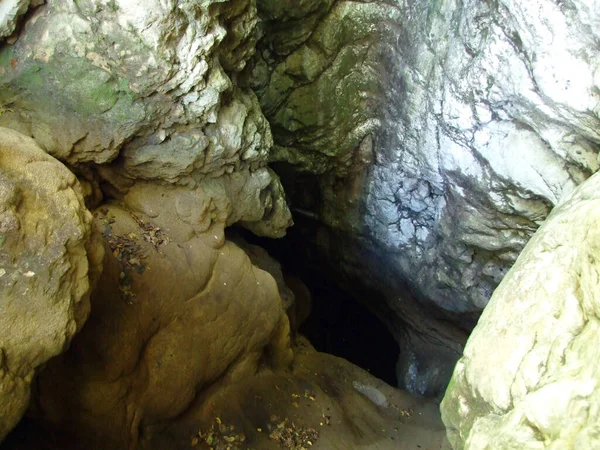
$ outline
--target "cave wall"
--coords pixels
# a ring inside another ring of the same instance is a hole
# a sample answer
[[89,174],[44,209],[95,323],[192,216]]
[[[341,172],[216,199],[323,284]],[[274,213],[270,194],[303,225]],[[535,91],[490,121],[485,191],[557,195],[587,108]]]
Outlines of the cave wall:
[[139,179],[162,185],[174,185],[214,192],[214,197],[234,199],[229,208],[236,210],[229,222],[243,221],[258,234],[281,236],[292,221],[278,179],[266,166],[266,157],[272,144],[270,129],[252,90],[237,87],[235,75],[254,51],[256,14],[254,3],[249,1],[221,2],[181,2],[91,1],[71,2],[53,1],[30,11],[21,33],[0,50],[0,124],[33,137],[48,153],[69,165],[89,185],[90,199],[98,203],[100,185],[113,196],[120,196]]
[[[193,223],[194,233],[204,233],[215,223],[243,225],[259,235],[281,237],[292,222],[282,185],[269,163],[284,177],[293,211],[317,223],[305,246],[317,249],[338,279],[374,287],[388,299],[384,309],[374,305],[403,348],[397,369],[400,385],[423,395],[442,392],[465,339],[494,290],[523,247],[560,198],[597,170],[598,120],[596,67],[598,18],[596,2],[535,0],[524,5],[516,1],[271,1],[267,0],[187,1],[86,0],[45,2],[13,1],[0,18],[4,43],[0,49],[0,124],[34,138],[42,148],[79,175],[89,208],[101,204],[103,196],[119,200],[132,191],[166,189],[180,219]],[[134,206],[153,217],[152,203]]]
[[[448,329],[446,321],[459,330],[470,332],[494,290],[529,239],[561,198],[598,169],[598,81],[597,74],[598,2],[576,1],[374,1],[321,1],[283,2],[257,1],[264,32],[248,78],[272,127],[275,144],[269,160],[281,163],[293,211],[316,220],[324,226],[312,236],[312,243],[348,278],[358,278],[384,292],[399,319],[397,334],[405,349],[399,363],[399,382],[413,391],[431,393],[443,389],[454,360],[460,352],[460,331]],[[431,361],[419,355],[438,350],[439,357]]]
[[[0,7],[0,104],[1,174],[16,166],[17,191],[12,179],[0,186],[2,217],[1,254],[0,288],[10,293],[0,303],[3,318],[19,329],[0,335],[1,376],[0,440],[25,415],[34,432],[14,435],[6,441],[9,449],[50,445],[46,436],[65,436],[64,448],[188,448],[201,442],[237,448],[242,436],[255,448],[279,448],[277,430],[289,423],[313,442],[345,442],[348,448],[370,448],[374,442],[385,441],[382,448],[395,448],[396,433],[411,431],[410,440],[423,446],[440,445],[444,434],[434,406],[395,390],[350,363],[319,354],[300,338],[293,348],[288,319],[301,316],[293,311],[294,301],[269,260],[263,265],[225,237],[224,228],[237,224],[260,236],[281,237],[292,222],[279,178],[267,165],[273,143],[270,126],[242,72],[255,50],[258,18],[254,1],[170,1],[142,2],[134,0],[30,1],[17,0]],[[15,213],[27,213],[20,196],[18,176],[29,176],[26,195],[47,200],[48,215],[40,208],[27,218],[27,230],[13,225]],[[20,141],[34,145],[42,163],[33,176]],[[18,267],[20,246],[36,250],[28,267]],[[51,264],[47,281],[25,269]],[[46,261],[43,254],[56,248],[69,250],[56,261]],[[406,424],[405,415],[422,409],[428,415]],[[23,314],[24,300],[41,305]],[[31,295],[12,299],[15,278],[17,294]],[[18,155],[5,165],[6,152]]]

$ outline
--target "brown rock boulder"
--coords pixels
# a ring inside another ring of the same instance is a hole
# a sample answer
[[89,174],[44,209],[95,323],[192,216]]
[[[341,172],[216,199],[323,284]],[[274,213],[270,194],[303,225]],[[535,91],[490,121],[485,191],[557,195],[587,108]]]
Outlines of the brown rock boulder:
[[[289,339],[289,325],[276,283],[270,275],[254,266],[242,250],[224,238],[222,223],[216,222],[203,232],[197,233],[165,203],[152,218],[127,206],[111,205],[96,211],[96,227],[104,234],[106,250],[105,269],[98,287],[92,298],[92,314],[87,325],[74,342],[71,351],[54,361],[39,380],[38,410],[42,418],[74,434],[76,439],[92,448],[135,448],[148,427],[172,421],[185,412],[200,394],[228,383],[235,383],[257,373],[289,365],[292,355]],[[143,203],[149,213],[149,203]]]
[[44,152],[33,139],[11,130],[0,128],[0,440],[15,426],[28,406],[30,395],[30,386],[39,366],[49,359],[65,350],[74,334],[81,328],[89,313],[89,292],[101,268],[102,248],[91,228],[92,217],[85,207],[80,187],[75,176],[61,163]]

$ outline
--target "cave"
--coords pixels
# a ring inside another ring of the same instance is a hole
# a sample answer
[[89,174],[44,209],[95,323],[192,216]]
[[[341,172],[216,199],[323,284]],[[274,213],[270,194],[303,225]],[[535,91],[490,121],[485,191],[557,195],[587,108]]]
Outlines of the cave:
[[399,346],[382,321],[348,292],[334,285],[325,277],[317,272],[305,272],[304,280],[310,280],[307,284],[313,295],[313,301],[311,314],[299,328],[299,332],[306,336],[318,351],[324,352],[346,359],[367,371],[378,378],[393,386],[397,386],[396,364],[399,352]]
[[0,10],[0,445],[3,450],[190,450],[370,450],[554,448],[599,449],[598,307],[600,123],[598,100],[599,0],[448,0],[78,0],[2,0]]
[[364,287],[353,291],[339,282],[336,274],[331,268],[331,263],[317,256],[306,244],[308,235],[314,232],[314,222],[309,219],[299,217],[295,226],[289,229],[286,237],[278,239],[260,238],[243,230],[236,230],[250,243],[258,245],[265,249],[281,263],[284,275],[296,277],[306,285],[311,294],[310,313],[298,328],[298,332],[306,337],[318,351],[328,353],[348,360],[392,386],[397,386],[396,366],[400,349],[398,344],[386,325],[367,305],[380,305],[384,303],[379,294]]

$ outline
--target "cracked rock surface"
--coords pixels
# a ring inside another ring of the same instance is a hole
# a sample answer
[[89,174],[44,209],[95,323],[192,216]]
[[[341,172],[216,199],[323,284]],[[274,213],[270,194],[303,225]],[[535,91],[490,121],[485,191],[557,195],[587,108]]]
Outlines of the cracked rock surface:
[[443,418],[448,430],[448,437],[455,449],[502,449],[525,448],[556,449],[594,449],[600,445],[598,434],[599,377],[595,362],[599,357],[598,328],[599,237],[600,177],[595,174],[561,202],[526,246],[516,263],[495,292],[472,335],[457,366],[442,405]]
[[[598,2],[578,0],[558,2],[548,0],[518,1],[372,1],[276,2],[261,0],[257,2],[265,33],[248,77],[272,126],[275,144],[272,157],[289,179],[310,179],[309,183],[286,182],[294,211],[317,220],[328,230],[315,234],[315,244],[329,258],[341,261],[346,278],[360,277],[386,293],[389,303],[408,324],[426,320],[440,328],[431,317],[441,318],[468,332],[521,250],[560,199],[598,169],[599,124],[598,109]],[[442,392],[458,353],[441,333],[431,332],[417,337],[411,332],[397,338],[408,345],[398,370],[400,384],[420,393]],[[423,339],[447,355],[445,365],[419,359],[423,353],[409,343]],[[407,314],[412,297],[427,311],[424,315]],[[411,296],[396,287],[398,278],[409,283]],[[445,371],[445,379],[433,375]]]
[[67,348],[73,336],[84,324],[90,309],[89,296],[101,268],[102,247],[91,226],[92,216],[85,207],[80,186],[76,178],[64,165],[44,152],[32,139],[12,130],[0,128],[0,399],[0,441],[13,428],[27,409],[31,393],[31,384],[39,366]]
[[249,227],[260,234],[281,236],[292,222],[278,177],[265,167],[272,142],[270,127],[252,90],[239,88],[235,78],[254,51],[256,15],[254,3],[246,0],[220,1],[114,1],[86,0],[80,2],[54,1],[35,9],[16,41],[0,48],[0,124],[32,136],[49,153],[82,173],[93,186],[101,185],[113,195],[123,195],[137,181],[146,181],[158,185],[175,185],[197,190],[204,183],[220,183],[226,191],[244,190],[246,198],[255,197],[261,204],[251,203],[253,211]]

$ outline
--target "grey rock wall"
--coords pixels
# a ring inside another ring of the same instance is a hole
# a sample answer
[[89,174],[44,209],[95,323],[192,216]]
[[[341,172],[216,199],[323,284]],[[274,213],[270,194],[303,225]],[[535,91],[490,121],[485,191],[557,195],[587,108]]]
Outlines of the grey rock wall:
[[[559,200],[598,169],[599,120],[598,115],[598,2],[580,1],[557,2],[542,0],[526,1],[484,1],[304,2],[290,11],[266,0],[257,2],[266,29],[251,78],[274,134],[275,145],[272,160],[294,165],[291,173],[316,175],[320,186],[311,198],[292,192],[293,207],[314,216],[334,233],[358,243],[331,257],[344,260],[354,275],[386,291],[391,305],[410,325],[433,316],[448,320],[463,330],[470,331],[494,290],[529,239]],[[400,383],[418,392],[441,390],[444,383],[426,388],[430,375],[441,370],[448,374],[460,351],[444,349],[445,336],[425,330],[425,337],[399,336],[405,343],[425,339],[449,356],[445,369],[429,363],[408,343],[399,366]],[[397,288],[396,278],[407,281],[418,304],[410,306],[410,297]],[[365,254],[377,254],[366,266]]]

